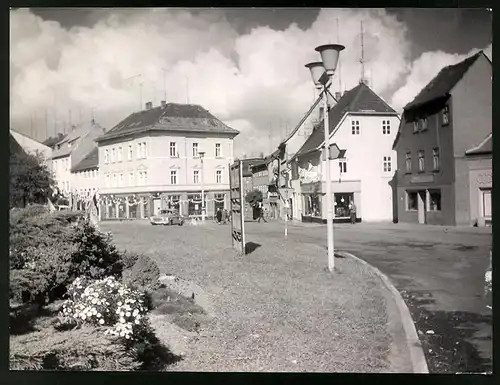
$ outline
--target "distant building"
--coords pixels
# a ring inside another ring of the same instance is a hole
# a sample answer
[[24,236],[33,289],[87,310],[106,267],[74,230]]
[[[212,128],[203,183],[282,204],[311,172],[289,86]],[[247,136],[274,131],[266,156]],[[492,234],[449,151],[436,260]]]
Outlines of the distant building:
[[51,160],[52,154],[52,149],[48,146],[33,139],[23,134],[12,129],[10,129],[10,133],[15,140],[21,147],[26,153],[33,154],[37,153],[43,156],[44,161],[50,171],[52,168],[52,164]]
[[[74,174],[72,172],[73,168],[89,155],[90,152],[97,147],[95,139],[104,134],[105,130],[93,120],[75,127],[70,132],[54,145],[52,152],[53,170],[59,189],[64,195],[76,194],[77,191],[73,183]],[[95,192],[98,187],[94,187],[92,191]]]
[[250,221],[253,217],[253,212],[252,208],[246,201],[246,197],[247,193],[254,190],[252,168],[251,170],[251,165],[262,160],[262,158],[247,158],[245,159],[241,159],[242,163],[243,172],[243,196],[245,200],[244,205],[244,218]]
[[492,125],[492,63],[482,51],[457,64],[443,68],[439,73],[405,108],[394,147],[397,152],[398,169],[397,186],[398,220],[402,222],[442,225],[483,225],[491,221],[491,199],[492,177],[491,159],[492,151],[491,143]]
[[87,155],[87,156],[71,169],[72,177],[72,189],[76,202],[77,209],[85,209],[85,203],[95,192],[99,190],[100,185],[98,149],[96,145]]
[[[336,143],[341,151],[338,159],[330,160],[331,183],[333,198],[334,220],[340,222],[349,220],[349,203],[354,202],[357,208],[356,212],[358,220],[367,221],[392,221],[394,212],[392,180],[395,172],[395,160],[396,154],[392,147],[399,121],[398,114],[363,82],[352,89],[337,97],[339,102],[331,107],[329,113],[330,144]],[[325,160],[322,154],[324,146],[324,119],[314,129],[310,136],[297,152],[289,160],[291,178],[296,194],[292,203],[292,216],[304,220],[325,223],[327,218]]]
[[262,193],[263,201],[263,208],[267,211],[271,210],[270,209],[269,195],[268,188],[269,182],[268,171],[266,162],[264,158],[251,162],[252,180],[252,190],[257,190]]
[[229,165],[233,160],[233,138],[240,133],[229,127],[199,105],[168,103],[162,102],[160,106],[154,108],[149,101],[144,110],[131,114],[98,139],[99,172],[101,177],[101,219],[133,218],[139,219],[149,217],[163,208],[171,208],[179,210],[185,216],[200,218],[202,211],[202,181],[204,186],[207,217],[211,217],[218,208],[229,208]]

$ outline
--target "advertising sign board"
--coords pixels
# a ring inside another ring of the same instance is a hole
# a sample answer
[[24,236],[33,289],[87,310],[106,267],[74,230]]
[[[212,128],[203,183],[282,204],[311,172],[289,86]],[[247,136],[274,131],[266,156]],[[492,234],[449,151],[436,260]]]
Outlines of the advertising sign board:
[[243,174],[242,161],[238,161],[229,166],[230,180],[230,196],[231,218],[231,223],[232,245],[241,255],[245,255],[245,243],[244,220],[244,214],[243,212],[244,208],[243,185]]

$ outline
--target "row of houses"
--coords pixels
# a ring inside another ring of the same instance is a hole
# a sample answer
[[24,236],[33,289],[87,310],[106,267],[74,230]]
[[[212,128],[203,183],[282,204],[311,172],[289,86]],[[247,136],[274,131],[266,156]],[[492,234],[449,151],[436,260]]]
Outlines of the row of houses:
[[[484,226],[491,223],[492,157],[492,62],[481,51],[459,63],[443,68],[433,80],[405,107],[401,116],[364,82],[341,95],[336,95],[337,102],[329,110],[329,130],[331,141],[341,149],[339,159],[329,161],[336,165],[330,166],[335,222],[348,221],[350,202],[356,204],[358,221],[386,221],[461,226]],[[283,197],[288,200],[288,214],[297,221],[326,222],[326,177],[325,173],[323,111],[320,107],[319,123],[315,125],[311,134],[304,141],[306,126],[299,124],[271,155],[253,163],[253,186],[261,186],[264,174],[271,189],[278,187],[282,196],[279,201],[278,215],[282,217],[285,213]],[[264,201],[271,207],[271,194]]]
[[[358,221],[393,221],[450,225],[472,225],[483,226],[491,223],[492,155],[491,90],[492,64],[482,51],[457,64],[446,67],[405,107],[401,116],[363,81],[343,94],[336,93],[336,103],[328,110],[330,140],[342,150],[330,169],[335,221],[348,221],[350,202],[356,204]],[[201,106],[162,102],[154,108],[149,101],[144,110],[133,113],[107,131],[93,120],[74,128],[68,135],[46,141],[45,146],[10,130],[19,143],[44,153],[61,191],[78,206],[99,190],[101,219],[122,219],[145,218],[163,208],[176,208],[184,215],[201,217],[202,185],[205,194],[206,212],[210,218],[218,208],[229,208],[229,164],[233,162],[233,140],[239,132],[226,125]],[[252,189],[262,190],[264,197],[264,205],[270,217],[283,218],[285,211],[284,198],[288,204],[287,214],[297,221],[326,222],[326,177],[325,173],[323,108],[320,109],[312,130],[301,122],[280,144],[274,152],[266,157],[243,160],[243,189],[245,194]],[[251,208],[245,204],[245,217],[252,218]]]
[[240,133],[225,124],[199,105],[186,105],[162,102],[156,108],[148,101],[144,110],[133,113],[107,131],[93,120],[72,129],[66,136],[46,141],[47,157],[60,191],[69,198],[74,208],[82,208],[86,201],[98,191],[100,198],[100,219],[133,219],[146,218],[164,208],[177,208],[183,215],[195,217],[201,216],[202,188],[205,198],[207,215],[212,216],[217,208],[229,208],[229,164],[233,162],[233,138]]

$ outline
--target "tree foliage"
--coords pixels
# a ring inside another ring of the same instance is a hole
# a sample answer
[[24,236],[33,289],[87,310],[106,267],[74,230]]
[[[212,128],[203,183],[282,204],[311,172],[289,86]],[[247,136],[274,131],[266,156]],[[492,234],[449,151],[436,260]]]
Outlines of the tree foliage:
[[254,205],[258,203],[258,202],[262,202],[263,198],[263,195],[261,191],[259,190],[251,190],[253,191],[249,191],[246,195],[246,200],[250,205]]
[[19,150],[16,144],[15,140],[11,140],[10,149],[9,167],[10,179],[10,190],[9,199],[10,207],[26,207],[26,205],[35,203],[44,204],[47,202],[47,198],[51,197],[55,187],[55,182],[49,169],[43,162],[42,156],[38,153],[34,155]]

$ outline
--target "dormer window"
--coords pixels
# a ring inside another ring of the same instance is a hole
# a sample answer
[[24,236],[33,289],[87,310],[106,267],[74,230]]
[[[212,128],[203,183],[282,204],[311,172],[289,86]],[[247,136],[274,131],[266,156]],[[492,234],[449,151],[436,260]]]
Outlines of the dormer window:
[[442,125],[448,125],[449,123],[449,107],[450,106],[446,105],[443,110],[442,113]]
[[428,126],[428,124],[427,117],[425,117],[421,119],[421,129],[422,131],[427,130]]

